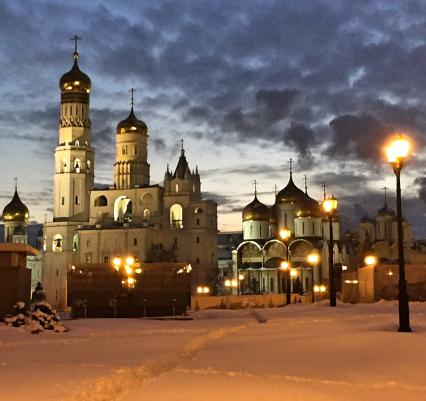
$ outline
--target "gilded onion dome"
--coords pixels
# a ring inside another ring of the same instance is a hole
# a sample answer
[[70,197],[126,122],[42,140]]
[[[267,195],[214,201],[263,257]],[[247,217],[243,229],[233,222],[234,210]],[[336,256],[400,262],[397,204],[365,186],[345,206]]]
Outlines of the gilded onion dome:
[[243,221],[247,221],[251,220],[258,221],[265,221],[270,222],[270,210],[262,203],[258,200],[256,194],[254,200],[246,206],[243,210],[242,217]]
[[136,118],[135,114],[134,113],[133,107],[132,105],[131,110],[129,116],[125,119],[119,122],[116,129],[117,134],[130,133],[140,133],[146,135],[148,130],[147,125],[142,121]]
[[89,77],[79,69],[78,62],[79,55],[75,50],[74,55],[74,62],[73,66],[70,71],[64,74],[61,78],[59,84],[61,92],[78,92],[89,93],[91,88],[91,81]]
[[296,212],[296,216],[299,217],[322,217],[323,213],[320,206],[318,202],[312,198],[311,198],[306,194],[304,194],[305,198],[297,201]]
[[28,222],[29,218],[29,211],[26,205],[21,201],[16,188],[15,187],[15,192],[13,197],[10,203],[6,205],[3,211],[2,216],[4,222]]
[[278,192],[276,196],[276,202],[293,203],[301,200],[305,200],[308,196],[304,192],[295,185],[292,178],[292,174],[290,174],[290,178],[288,183],[285,188]]

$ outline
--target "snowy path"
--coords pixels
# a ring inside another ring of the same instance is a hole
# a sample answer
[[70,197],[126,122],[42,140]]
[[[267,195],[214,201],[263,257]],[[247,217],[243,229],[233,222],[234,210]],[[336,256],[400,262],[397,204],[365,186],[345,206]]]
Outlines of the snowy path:
[[43,400],[90,401],[222,400],[239,399],[250,400],[356,400],[369,401],[424,400],[426,392],[426,304],[413,304],[411,308],[414,333],[394,333],[397,316],[397,306],[388,302],[374,305],[340,305],[333,310],[323,305],[306,306],[250,311],[208,311],[196,314],[194,321],[82,320],[69,322],[72,331],[64,334],[44,333],[36,337],[19,330],[0,326],[0,381],[3,384],[0,401],[32,400],[34,395]]

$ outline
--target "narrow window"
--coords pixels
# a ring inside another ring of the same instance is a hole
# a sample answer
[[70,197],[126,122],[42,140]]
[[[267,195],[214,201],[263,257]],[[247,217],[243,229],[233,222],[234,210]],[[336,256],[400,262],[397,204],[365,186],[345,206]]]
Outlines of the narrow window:
[[198,237],[196,237],[196,243],[200,243],[200,238]]
[[59,275],[59,271],[60,270],[56,269],[56,277],[60,276]]
[[199,258],[196,259],[196,264],[199,264],[200,262]]
[[260,225],[259,230],[259,235],[261,238],[262,234],[262,228]]
[[312,234],[315,235],[315,224],[316,223],[312,222]]
[[176,184],[175,187],[175,192],[179,192],[179,184]]
[[177,245],[178,244],[178,240],[176,237],[174,240],[174,244]]
[[305,234],[305,224],[303,221],[302,226],[302,234]]
[[196,225],[199,226],[200,224],[200,219],[197,218],[196,221]]
[[133,240],[134,246],[137,246],[137,241],[138,243],[137,238],[134,238],[134,242]]
[[61,205],[64,205],[65,203],[65,199],[63,196],[61,199]]
[[109,263],[109,258],[110,257],[106,256],[104,258],[104,263]]
[[75,204],[78,205],[79,205],[79,197],[77,196],[75,196]]
[[87,240],[87,247],[90,247],[90,240]]

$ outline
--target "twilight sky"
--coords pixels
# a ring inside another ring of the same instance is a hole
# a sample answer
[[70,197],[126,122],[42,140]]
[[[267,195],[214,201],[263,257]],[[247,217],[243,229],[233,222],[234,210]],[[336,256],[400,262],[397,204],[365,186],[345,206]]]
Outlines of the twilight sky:
[[136,88],[136,115],[147,123],[149,130],[149,159],[152,183],[161,183],[168,162],[174,169],[179,153],[179,139],[184,138],[187,158],[191,168],[198,164],[205,196],[219,202],[219,228],[224,231],[240,229],[242,208],[253,198],[253,180],[258,180],[259,199],[270,206],[274,201],[274,184],[281,190],[288,182],[288,159],[295,159],[294,176],[296,184],[303,188],[303,175],[308,175],[308,193],[319,200],[322,195],[321,182],[341,200],[342,223],[352,229],[366,212],[372,214],[383,205],[383,186],[390,187],[389,202],[394,209],[394,174],[383,160],[382,145],[394,130],[404,130],[415,140],[415,154],[402,173],[405,214],[412,223],[416,237],[426,237],[426,154],[426,1],[337,1],[301,0],[253,1],[210,0],[176,1],[16,1],[0,2],[0,67],[3,77],[0,81],[0,118],[3,153],[0,163],[0,208],[10,201],[13,191],[13,177],[18,175],[21,198],[28,206],[33,220],[43,221],[46,213],[51,218],[53,175],[53,153],[58,139],[59,95],[58,81],[61,75],[71,68],[73,45],[69,38],[76,33],[83,38],[79,45],[80,67],[92,80],[91,105],[92,132],[94,140],[96,183],[112,183],[116,123],[129,115],[129,87]]

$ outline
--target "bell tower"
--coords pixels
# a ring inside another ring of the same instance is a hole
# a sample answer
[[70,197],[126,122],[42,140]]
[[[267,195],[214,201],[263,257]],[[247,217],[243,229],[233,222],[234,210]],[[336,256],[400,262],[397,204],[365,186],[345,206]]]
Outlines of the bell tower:
[[59,125],[59,143],[55,150],[54,200],[53,216],[55,221],[85,222],[89,220],[89,206],[90,192],[94,186],[94,151],[92,147],[90,112],[90,97],[91,83],[90,78],[79,69],[78,62],[79,56],[77,48],[79,38],[76,34],[71,40],[75,41],[73,54],[74,62],[71,70],[62,76],[59,83],[61,96],[60,118]]

